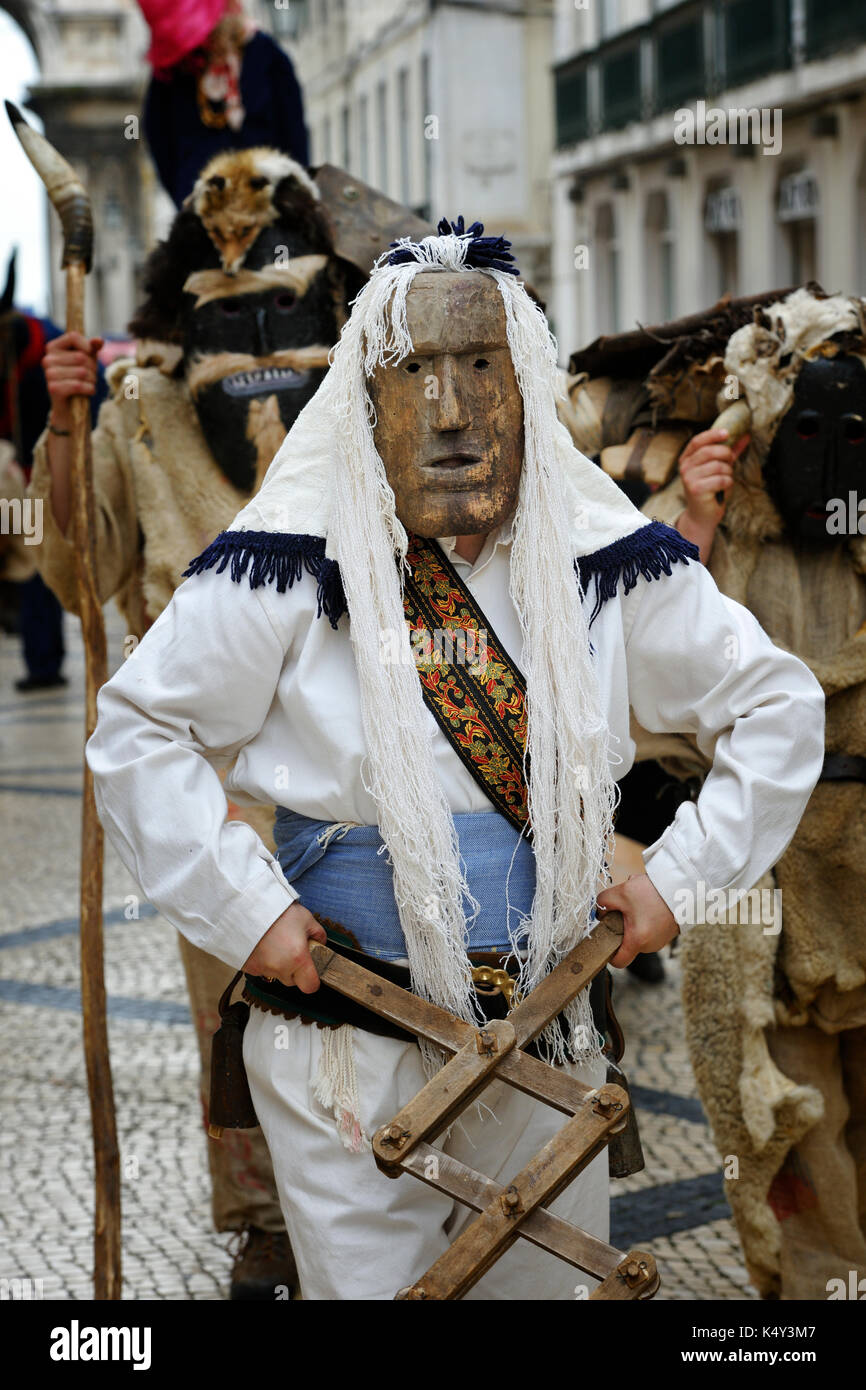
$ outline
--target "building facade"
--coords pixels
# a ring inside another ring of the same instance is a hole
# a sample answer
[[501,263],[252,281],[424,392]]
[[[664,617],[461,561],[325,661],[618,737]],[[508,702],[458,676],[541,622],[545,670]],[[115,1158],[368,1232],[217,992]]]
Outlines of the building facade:
[[818,279],[827,290],[866,293],[866,5],[860,0],[558,0],[554,34],[555,148],[553,159],[553,278],[550,309],[565,354],[603,333],[660,321],[708,307],[723,293],[741,295]]
[[303,90],[314,163],[335,163],[429,218],[465,216],[512,237],[522,271],[545,297],[549,287],[550,209],[550,153],[552,146],[553,94],[550,76],[552,8],[539,0],[477,0],[354,0],[279,0],[260,7],[273,15],[272,30],[289,47]]
[[[41,76],[28,95],[26,104],[41,117],[47,138],[73,165],[90,195],[97,238],[93,271],[88,277],[86,317],[94,332],[122,334],[140,296],[142,266],[154,236],[153,210],[157,200],[155,180],[139,125],[142,97],[148,72],[144,59],[150,35],[134,0],[12,0],[3,5],[30,38],[39,60]],[[48,208],[52,317],[63,322],[64,302],[60,227],[56,215]]]

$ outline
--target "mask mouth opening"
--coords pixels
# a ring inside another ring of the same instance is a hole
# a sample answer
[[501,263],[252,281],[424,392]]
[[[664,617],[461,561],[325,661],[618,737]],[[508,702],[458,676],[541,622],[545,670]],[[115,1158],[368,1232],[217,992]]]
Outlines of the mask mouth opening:
[[308,384],[311,378],[311,371],[297,371],[288,367],[269,367],[245,370],[223,378],[221,382],[222,389],[227,395],[237,398],[250,397],[290,389],[298,389]]

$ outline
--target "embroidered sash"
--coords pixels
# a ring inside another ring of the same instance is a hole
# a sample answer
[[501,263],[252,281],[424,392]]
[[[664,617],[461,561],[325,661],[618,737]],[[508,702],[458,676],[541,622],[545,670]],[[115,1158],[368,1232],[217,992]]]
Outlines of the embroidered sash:
[[411,571],[404,584],[404,612],[410,628],[410,640],[425,702],[458,757],[496,808],[519,831],[528,824],[528,794],[523,765],[527,731],[526,685],[522,674],[513,663],[478,604],[436,542],[410,535],[407,558]]

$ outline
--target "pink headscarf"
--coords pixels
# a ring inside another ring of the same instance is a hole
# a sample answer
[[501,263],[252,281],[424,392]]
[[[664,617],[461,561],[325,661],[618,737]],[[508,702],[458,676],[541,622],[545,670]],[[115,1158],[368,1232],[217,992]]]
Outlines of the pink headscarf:
[[229,6],[225,0],[139,0],[139,5],[150,28],[152,40],[146,59],[156,71],[171,68],[194,49],[203,44]]

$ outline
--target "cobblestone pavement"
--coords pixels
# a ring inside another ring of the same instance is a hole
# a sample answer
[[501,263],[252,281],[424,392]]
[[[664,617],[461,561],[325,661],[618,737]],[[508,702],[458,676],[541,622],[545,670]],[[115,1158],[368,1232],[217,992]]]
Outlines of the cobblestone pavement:
[[[5,861],[0,918],[0,1048],[3,1058],[0,1139],[0,1278],[41,1280],[45,1299],[85,1299],[91,1296],[92,1169],[87,1092],[81,1040],[77,938],[77,880],[83,704],[83,660],[77,622],[66,618],[69,688],[56,693],[18,695],[12,685],[21,670],[17,639],[0,635],[0,795]],[[228,1289],[230,1237],[214,1235],[210,1222],[208,1177],[197,1090],[197,1057],[174,930],[137,898],[136,886],[107,845],[105,877],[106,959],[110,1041],[122,1158],[124,1295],[128,1299],[221,1299]],[[684,1045],[675,960],[662,986],[647,986],[617,971],[617,1009],[629,1042],[625,1061],[637,1105],[647,1164],[645,1172],[613,1184],[612,1240],[621,1247],[649,1246],[659,1263],[663,1283],[659,1298],[685,1300],[753,1298],[722,1190],[720,1167],[699,1102]],[[123,629],[113,608],[108,610],[110,654],[120,661]]]

